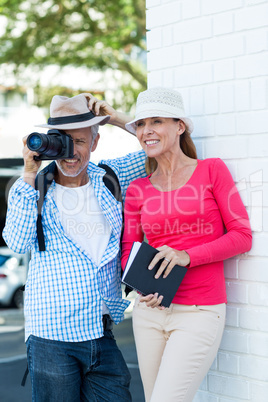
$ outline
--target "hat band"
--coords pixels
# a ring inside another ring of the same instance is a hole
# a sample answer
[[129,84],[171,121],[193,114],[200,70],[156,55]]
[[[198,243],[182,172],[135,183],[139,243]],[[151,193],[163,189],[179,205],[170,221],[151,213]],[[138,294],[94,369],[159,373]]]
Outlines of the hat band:
[[91,119],[95,117],[95,114],[91,111],[83,114],[67,116],[58,117],[52,118],[51,116],[48,120],[48,124],[53,125],[58,125],[71,123],[80,122],[86,121]]

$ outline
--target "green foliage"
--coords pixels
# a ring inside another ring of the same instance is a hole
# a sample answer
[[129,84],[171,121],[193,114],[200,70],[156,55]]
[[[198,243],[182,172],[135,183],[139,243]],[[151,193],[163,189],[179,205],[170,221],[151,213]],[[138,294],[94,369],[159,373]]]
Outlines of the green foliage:
[[136,91],[143,90],[146,86],[146,71],[141,59],[146,49],[145,40],[145,0],[47,0],[43,1],[37,0],[0,0],[0,12],[2,16],[6,16],[7,20],[5,31],[0,38],[0,64],[11,63],[15,65],[17,73],[29,65],[36,66],[40,69],[45,66],[53,64],[61,66],[84,66],[89,69],[102,70],[109,68],[120,70],[129,76],[129,82],[134,82],[134,89],[122,87],[123,92],[134,101]]

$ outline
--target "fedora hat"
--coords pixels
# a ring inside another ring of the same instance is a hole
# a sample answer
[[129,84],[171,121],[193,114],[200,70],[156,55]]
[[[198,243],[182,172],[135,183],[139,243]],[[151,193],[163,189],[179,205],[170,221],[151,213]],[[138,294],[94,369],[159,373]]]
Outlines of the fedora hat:
[[102,125],[106,124],[109,120],[111,116],[96,116],[93,112],[89,110],[87,101],[86,97],[82,94],[70,98],[63,96],[55,95],[52,99],[50,106],[50,117],[48,120],[47,124],[40,124],[35,126],[39,127],[52,128],[65,130],[66,129],[76,129],[88,127],[98,124]]
[[139,120],[152,117],[175,118],[182,120],[185,124],[190,134],[193,130],[194,126],[192,120],[186,116],[184,109],[183,100],[181,94],[177,91],[172,89],[159,87],[155,87],[142,92],[138,96],[136,106],[136,111],[134,120],[131,121],[125,125],[126,129],[133,134],[136,134],[136,122]]

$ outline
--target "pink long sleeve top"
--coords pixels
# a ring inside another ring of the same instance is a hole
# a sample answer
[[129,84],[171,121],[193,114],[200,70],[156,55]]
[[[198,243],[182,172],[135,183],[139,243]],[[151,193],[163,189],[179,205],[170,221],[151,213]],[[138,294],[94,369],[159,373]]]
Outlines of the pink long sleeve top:
[[131,183],[127,191],[125,203],[125,224],[122,247],[122,266],[125,267],[133,242],[143,240],[145,234],[149,244],[156,248],[165,245],[178,250],[184,250],[190,255],[190,265],[181,285],[173,299],[173,303],[191,305],[213,305],[227,302],[225,284],[223,260],[250,250],[252,242],[252,236],[247,212],[242,202],[229,170],[221,159],[214,159],[199,160],[195,170],[186,184],[176,190],[165,192],[158,191],[150,182],[150,176],[136,180]]

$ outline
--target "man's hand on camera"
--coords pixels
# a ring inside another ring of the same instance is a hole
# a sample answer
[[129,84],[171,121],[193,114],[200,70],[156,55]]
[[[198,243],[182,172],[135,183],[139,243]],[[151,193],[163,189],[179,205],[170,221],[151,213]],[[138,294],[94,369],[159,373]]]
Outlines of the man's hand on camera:
[[26,144],[27,139],[26,135],[23,139],[24,148],[23,149],[24,169],[24,171],[23,178],[25,182],[29,184],[33,187],[35,187],[35,179],[39,168],[41,164],[41,161],[35,161],[34,156],[38,155],[36,152],[30,151]]

